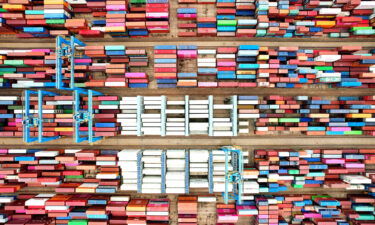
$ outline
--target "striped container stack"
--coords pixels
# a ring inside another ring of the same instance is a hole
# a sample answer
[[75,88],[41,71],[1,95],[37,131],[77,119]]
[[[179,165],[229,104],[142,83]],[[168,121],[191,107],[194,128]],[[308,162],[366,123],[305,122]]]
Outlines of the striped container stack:
[[166,193],[176,193],[181,194],[185,193],[185,188],[186,184],[185,177],[185,170],[186,166],[185,163],[186,151],[184,150],[168,150],[167,153],[167,158],[166,163],[167,167],[166,174]]
[[136,135],[138,134],[137,130],[138,128],[137,123],[139,122],[137,119],[137,108],[138,106],[137,97],[122,97],[119,108],[120,108],[121,112],[116,115],[117,119],[117,122],[120,123],[121,129],[121,135]]
[[[97,72],[99,78],[104,72],[106,76],[97,80],[92,79],[91,81],[85,83],[85,87],[122,87],[139,88],[148,87],[148,78],[145,72],[133,72],[132,69],[139,67],[148,67],[148,57],[145,49],[133,48],[127,48],[124,46],[118,45],[110,46],[86,46],[84,52],[92,61],[86,65],[92,71]],[[104,58],[105,62],[102,62]]]
[[189,112],[185,112],[190,114],[189,115],[189,131],[191,135],[207,135],[209,130],[209,117],[208,113],[209,103],[208,99],[197,100],[193,99],[189,99]]
[[198,215],[198,207],[197,196],[179,196],[178,199],[177,205],[178,217],[178,221],[177,221],[179,225],[193,225],[198,223],[198,218],[197,213]]
[[235,224],[237,223],[239,218],[236,212],[235,205],[233,204],[217,204],[216,207],[217,223],[222,224]]
[[[64,24],[68,29],[69,31],[71,24],[69,23],[65,24],[72,16],[72,9],[70,5],[67,1],[63,0],[44,0],[44,4],[43,5],[44,7],[43,12],[46,25],[52,24],[57,27],[64,27]],[[59,33],[61,32],[57,30],[55,31],[52,30],[48,31],[47,26],[45,27],[36,27],[34,28],[38,28],[39,32],[43,31],[44,35],[37,36],[33,34],[34,37],[48,37],[51,35],[60,35],[69,34],[65,32]],[[29,33],[25,31],[26,26],[23,31],[25,33]],[[79,26],[82,27],[82,25]]]
[[128,203],[126,207],[126,213],[127,217],[126,222],[128,224],[147,224],[147,217],[146,212],[149,199],[131,199]]
[[169,199],[150,199],[147,205],[147,210],[146,214],[147,216],[146,220],[152,224],[155,223],[168,225],[169,223],[169,210],[170,204]]
[[0,113],[1,111],[0,118],[0,137],[10,137],[14,136],[21,137],[22,135],[22,131],[21,133],[22,127],[22,113],[19,111],[22,111],[22,104],[21,97],[17,96],[0,96]]
[[198,149],[192,149],[191,151],[190,149],[189,161],[190,169],[189,174],[190,172],[190,188],[196,188],[197,190],[201,190],[203,189],[207,190],[209,187],[208,175],[209,171],[208,164],[209,156],[209,152],[208,150]]
[[174,45],[156,45],[154,48],[154,77],[156,80],[159,88],[175,88],[177,83],[177,47]]
[[248,129],[244,126],[247,121],[255,122],[249,126],[255,125],[254,134],[301,133],[308,135],[374,135],[373,102],[374,96],[355,97],[345,96],[334,98],[330,100],[326,98],[318,97],[298,96],[294,97],[278,96],[271,96],[263,98],[256,96],[238,96],[238,103],[240,130],[241,133],[246,133]]
[[162,111],[161,113],[163,101],[162,100],[163,96],[144,96],[143,98],[143,102],[144,110],[141,115],[142,128],[141,129],[143,135],[156,135],[161,136],[162,134]]
[[[187,65],[195,64],[195,60],[197,59],[197,46],[193,45],[181,45],[177,46],[177,59],[179,64]],[[177,87],[196,87],[197,85],[196,77],[196,73],[190,73],[191,68],[188,65],[185,69],[186,66],[181,67],[183,68],[179,68],[181,71],[178,71],[177,78],[178,76]],[[182,72],[182,71],[186,71],[184,70],[188,70],[190,72]]]
[[185,132],[187,122],[185,116],[184,118],[185,112],[185,99],[181,100],[167,100],[166,111],[166,135],[175,135],[182,136],[186,134],[186,130]]
[[113,37],[127,37],[128,35],[127,27],[125,25],[125,20],[126,14],[128,10],[128,5],[126,0],[117,0],[113,1],[106,1],[106,11],[105,22],[106,20],[105,32]]
[[[214,182],[213,187],[213,191],[216,192],[225,192],[225,153],[222,151],[217,150],[213,150],[212,152],[213,156],[213,180]],[[232,159],[231,155],[228,155],[228,163],[229,161],[228,168],[228,173],[231,173],[233,170],[232,162],[231,164]],[[233,190],[233,185],[228,185],[228,192],[232,192]]]
[[125,149],[119,152],[118,153],[118,157],[119,161],[118,164],[121,169],[121,186],[120,190],[127,191],[137,191],[138,168],[137,161],[139,152],[141,150],[137,149]]
[[[61,149],[2,149],[1,154],[5,160],[2,164],[9,163],[16,165],[22,165],[17,167],[10,167],[6,170],[10,177],[3,177],[0,190],[4,193],[13,193],[25,186],[34,187],[52,187],[57,193],[114,193],[118,190],[119,184],[119,169],[117,166],[117,151],[107,150],[93,150],[71,149],[59,150]],[[95,160],[96,164],[92,165],[88,162]],[[40,163],[40,166],[35,166],[35,162]]]
[[216,4],[216,17],[198,17],[198,36],[245,37],[282,37],[286,38],[297,37],[329,37],[336,38],[359,37],[370,37],[375,35],[373,12],[375,5],[372,1],[357,1],[353,0],[347,1],[273,1],[236,0],[178,0],[181,4],[192,3],[199,3],[204,4],[211,3]]
[[144,151],[143,154],[142,160],[143,164],[143,168],[142,189],[142,193],[162,193],[161,187],[162,181],[161,172],[162,168],[161,161],[162,150],[157,150],[149,149],[151,150]]
[[179,37],[193,37],[197,35],[196,29],[197,27],[196,23],[197,13],[197,9],[195,8],[178,8],[177,11],[177,16],[179,20],[184,21],[178,23],[178,27],[179,29],[183,29],[183,31],[179,31],[178,34]]
[[93,98],[94,104],[95,113],[94,124],[94,132],[96,136],[116,136],[119,132],[119,125],[116,116],[119,112],[120,114],[118,96],[99,96]]
[[198,87],[217,87],[217,83],[214,79],[218,72],[216,67],[217,63],[216,60],[217,50],[215,49],[198,49],[197,69],[198,77],[198,78],[202,78],[198,83]]

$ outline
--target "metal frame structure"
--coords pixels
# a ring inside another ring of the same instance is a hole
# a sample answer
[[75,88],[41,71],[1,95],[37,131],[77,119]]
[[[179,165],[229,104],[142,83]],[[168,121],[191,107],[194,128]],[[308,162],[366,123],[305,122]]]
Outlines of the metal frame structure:
[[137,96],[137,113],[136,117],[137,127],[137,136],[141,136],[143,135],[142,128],[142,121],[141,117],[144,110],[143,97],[144,96]]
[[[42,90],[35,91],[29,90],[25,90],[24,93],[24,101],[25,103],[23,109],[23,139],[26,143],[30,143],[36,141],[40,142],[41,143],[60,138],[60,136],[46,137],[43,136],[43,97],[46,96],[58,96],[55,93]],[[30,98],[32,94],[36,94],[38,97],[38,107],[37,111],[38,111],[37,115],[39,116],[35,117],[32,115],[36,113],[30,113]],[[30,128],[32,128],[33,127],[38,127],[38,137],[31,137],[30,132]]]
[[145,150],[142,150],[137,153],[137,191],[138,193],[142,193],[142,189],[143,175],[143,161],[142,163],[143,151]]
[[212,150],[209,150],[208,168],[208,178],[209,188],[209,192],[211,195],[214,191],[214,187],[213,174],[213,154]]
[[237,113],[238,106],[238,102],[237,95],[233,95],[231,98],[231,102],[233,106],[233,108],[231,112],[232,129],[233,136],[237,136],[238,134],[238,111]]
[[[55,85],[57,89],[68,90],[73,90],[75,89],[74,84],[74,78],[75,62],[74,62],[76,50],[76,46],[81,46],[83,47],[87,45],[85,44],[73,36],[70,37],[70,40],[64,39],[63,37],[59,36],[56,39],[56,76]],[[63,72],[63,68],[64,58],[68,58],[70,62],[70,82],[68,87],[64,86],[63,80],[64,80]]]
[[190,132],[189,127],[190,118],[189,117],[189,95],[185,95],[185,136],[189,136]]
[[[87,141],[90,143],[92,143],[102,139],[104,137],[95,137],[94,135],[93,124],[94,115],[93,104],[93,96],[99,96],[104,95],[101,93],[96,91],[90,90],[76,89],[78,90],[74,90],[74,115],[73,113],[74,121],[74,138],[76,143],[79,143],[83,141]],[[88,106],[87,110],[85,109],[81,109],[80,106],[80,96],[83,95],[87,95],[88,97]],[[88,124],[88,135],[83,137],[80,135],[80,131],[81,123],[83,122],[87,122]]]
[[185,150],[185,194],[189,194],[190,190],[189,192],[190,182],[190,150]]
[[167,117],[166,113],[167,103],[167,97],[163,95],[162,97],[161,95],[161,136],[166,136],[166,129]]
[[166,176],[167,166],[166,161],[167,159],[166,154],[167,154],[166,150],[163,150],[161,156],[161,193],[166,193]]
[[208,130],[208,134],[209,136],[213,136],[214,131],[213,129],[213,125],[214,109],[214,100],[212,95],[209,95],[208,98],[208,112],[209,116],[208,121],[209,125]]
[[[229,200],[233,200],[237,201],[238,204],[242,204],[243,182],[243,170],[244,172],[243,155],[242,151],[238,148],[230,146],[225,146],[219,149],[220,150],[224,151],[225,155],[225,192],[223,193],[224,203],[227,204]],[[229,173],[229,153],[232,157],[232,161],[233,171]],[[230,194],[228,189],[229,185],[229,184],[233,184],[233,192],[234,193]]]

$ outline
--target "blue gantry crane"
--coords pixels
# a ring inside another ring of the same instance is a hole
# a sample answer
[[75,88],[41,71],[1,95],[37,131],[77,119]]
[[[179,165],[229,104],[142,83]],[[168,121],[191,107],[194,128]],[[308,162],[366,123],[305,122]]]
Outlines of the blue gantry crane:
[[[223,146],[218,150],[224,151],[225,157],[225,190],[223,194],[224,201],[227,205],[229,200],[235,200],[238,204],[242,204],[243,182],[243,173],[244,169],[243,158],[243,154],[241,149],[237,147],[233,146]],[[233,171],[229,171],[229,155],[231,156],[231,160],[233,168]],[[231,183],[233,186],[233,192],[229,194],[229,186]]]
[[[104,137],[95,137],[93,127],[94,121],[93,96],[99,96],[104,95],[99,92],[75,87],[74,81],[75,67],[75,60],[77,51],[77,47],[83,47],[87,45],[73,36],[68,39],[58,36],[56,39],[56,59],[55,72],[56,70],[55,84],[54,89],[72,91],[73,95],[74,95],[73,102],[74,139],[77,144],[83,141],[87,141],[91,143],[102,139]],[[25,98],[23,110],[23,140],[28,143],[36,141],[40,142],[44,142],[60,138],[60,136],[50,137],[43,137],[43,111],[42,107],[43,103],[43,96],[57,96],[55,93],[42,90],[35,91],[29,90],[25,90],[24,94]],[[30,95],[37,94],[38,96],[37,118],[33,113],[30,112]],[[63,74],[63,65],[66,58],[69,62],[70,70],[70,80],[68,84],[63,81],[68,79]],[[87,109],[82,109],[80,100],[82,95],[86,95],[88,98],[87,102],[88,106]],[[88,123],[88,128],[87,135],[82,136],[82,132],[80,130],[82,123]],[[38,127],[38,137],[32,137],[29,130],[33,127]]]
[[[23,121],[22,119],[23,127],[23,140],[27,143],[29,143],[37,141],[41,143],[60,138],[60,136],[46,137],[43,134],[43,125],[44,121],[43,116],[43,100],[44,96],[57,96],[57,94],[55,93],[43,90],[34,91],[30,90],[25,90],[24,94],[24,98]],[[33,114],[30,110],[30,103],[31,95],[37,95],[38,99],[37,109],[33,109]],[[38,137],[32,137],[30,133],[31,128],[35,128],[36,126],[38,129]],[[34,112],[37,110],[37,113]]]
[[[64,38],[60,36],[57,37],[56,38],[56,76],[55,80],[56,84],[56,88],[62,90],[74,90],[76,89],[74,85],[75,63],[76,51],[76,47],[80,46],[83,47],[87,45],[73,36],[70,37],[70,40]],[[65,59],[67,58],[70,63],[70,81],[67,87],[63,81],[65,78],[63,75],[63,69],[64,59]]]
[[[93,96],[99,96],[104,95],[101,93],[96,91],[90,90],[81,89],[78,89],[74,90],[74,115],[73,113],[74,121],[74,138],[76,143],[79,143],[83,141],[87,141],[90,143],[92,143],[102,139],[104,137],[95,137],[94,135],[93,124],[94,117],[93,102]],[[81,95],[86,95],[88,99],[87,101],[88,105],[87,104],[87,109],[82,109],[80,99],[81,99]],[[87,123],[88,127],[87,135],[81,136],[81,130],[80,132],[81,124],[83,123]]]

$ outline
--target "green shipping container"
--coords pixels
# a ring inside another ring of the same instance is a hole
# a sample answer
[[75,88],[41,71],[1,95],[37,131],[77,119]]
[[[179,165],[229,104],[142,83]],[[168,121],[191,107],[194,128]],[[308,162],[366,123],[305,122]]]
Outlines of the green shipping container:
[[104,105],[119,105],[120,103],[120,101],[101,101],[101,104]]
[[355,219],[357,220],[375,220],[375,216],[370,214],[360,214],[358,218]]
[[65,178],[70,179],[79,179],[84,178],[83,175],[68,175],[66,176],[65,177]]
[[333,70],[333,67],[331,66],[315,66],[314,69],[321,70],[322,71]]
[[146,2],[146,0],[130,0],[130,3],[135,4],[145,4]]
[[300,118],[279,118],[279,122],[281,123],[294,122],[300,122]]
[[218,20],[217,23],[218,26],[236,26],[237,24],[237,20]]
[[362,135],[363,132],[361,131],[344,131],[344,134],[347,135]]
[[78,87],[82,88],[86,87],[85,84],[86,83],[74,83],[74,87]]
[[65,24],[65,20],[63,19],[47,19],[46,22],[46,24]]
[[291,170],[288,170],[288,174],[299,174],[299,170],[295,169]]
[[68,225],[88,225],[88,221],[86,220],[70,220],[68,223]]
[[23,66],[25,65],[23,60],[4,60],[4,65],[17,66]]

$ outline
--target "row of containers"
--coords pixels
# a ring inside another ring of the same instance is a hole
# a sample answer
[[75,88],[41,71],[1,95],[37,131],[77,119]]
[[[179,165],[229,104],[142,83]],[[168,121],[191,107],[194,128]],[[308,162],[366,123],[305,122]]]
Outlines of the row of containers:
[[[133,224],[135,219],[145,225],[152,221],[169,221],[169,199],[130,199],[128,195],[132,193],[175,194],[199,192],[201,196],[179,196],[177,202],[178,222],[197,224],[197,215],[201,212],[196,209],[198,202],[217,203],[217,222],[235,224],[242,216],[253,216],[261,224],[296,224],[349,224],[368,225],[374,222],[375,173],[372,169],[375,162],[374,149],[306,149],[254,149],[254,160],[249,160],[248,152],[243,151],[243,161],[245,165],[240,177],[242,202],[222,204],[218,195],[225,191],[223,185],[227,173],[238,171],[239,161],[234,154],[228,155],[228,162],[223,151],[212,149],[167,150],[155,149],[95,150],[85,149],[1,149],[0,154],[3,166],[0,189],[3,194],[0,198],[1,209],[0,222],[8,224],[13,220],[21,224],[31,224],[31,220],[41,220],[48,224],[55,220],[61,224],[90,224],[95,221],[101,224]],[[19,194],[15,192],[43,188],[45,194]],[[289,194],[284,191],[295,191],[299,188],[309,188],[309,194]],[[320,193],[333,188],[340,197],[334,197]],[[229,185],[229,192],[235,191],[236,186]],[[347,191],[344,195],[340,195],[340,190]],[[118,222],[120,216],[123,221]]]
[[346,46],[335,48],[316,49],[297,47],[264,47],[257,45],[241,45],[234,47],[205,48],[194,45],[159,45],[154,47],[154,75],[160,88],[171,87],[245,87],[268,87],[291,88],[314,84],[325,84],[335,87],[362,87],[373,88],[375,81],[375,49],[365,49],[359,46]]
[[[370,37],[375,34],[374,25],[374,10],[375,5],[373,1],[304,1],[300,0],[294,1],[264,1],[242,0],[179,0],[179,3],[186,4],[193,3],[187,6],[193,6],[195,7],[178,8],[177,11],[179,33],[178,37],[199,37],[206,36],[229,37],[282,37],[286,38],[299,37],[332,37],[336,38],[357,37]],[[205,4],[205,7],[195,4]]]
[[146,37],[155,33],[169,33],[169,0],[103,0],[99,1],[87,0],[61,0],[25,1],[21,0],[17,1],[8,0],[2,2],[0,21],[1,25],[0,34],[9,34],[17,36],[19,38],[45,38],[63,35],[79,34],[83,37],[92,38],[101,38],[108,34],[111,37]]
[[[266,37],[368,37],[375,36],[373,11],[375,7],[374,1],[368,0],[328,1],[275,1],[253,0],[201,0],[197,1],[185,0],[179,0],[180,3],[206,3],[217,4],[208,9],[217,16],[192,16],[196,10],[181,8],[176,9],[180,19],[196,19],[197,23],[180,24],[180,28],[194,29],[195,31],[180,32],[178,36],[195,36]],[[78,34],[84,37],[100,38],[107,34],[113,37],[144,37],[154,33],[169,33],[169,0],[115,0],[111,1],[101,0],[81,0],[77,1],[69,0],[48,0],[32,2],[20,0],[4,0],[1,9],[1,34],[12,34],[22,38],[34,38],[49,37],[60,35]]]
[[14,193],[24,190],[30,190],[34,187],[44,187],[48,190],[58,193],[94,193],[98,194],[133,193],[156,194],[168,193],[172,194],[205,193],[224,193],[228,174],[239,173],[241,186],[229,183],[227,191],[237,193],[241,189],[241,200],[250,200],[254,194],[276,193],[306,188],[319,190],[323,188],[352,191],[367,191],[374,186],[375,173],[373,169],[375,162],[375,154],[374,149],[358,149],[354,148],[346,149],[303,149],[255,149],[252,160],[249,156],[249,151],[242,151],[241,155],[237,154],[226,154],[223,150],[207,149],[125,149],[121,150],[103,149],[1,149],[0,155],[2,159],[1,165],[3,166],[0,188],[2,193]]
[[[103,96],[93,97],[93,129],[95,136],[115,136],[119,135],[132,136],[146,136],[150,135],[159,136],[183,136],[198,135],[221,136],[256,135],[265,135],[269,134],[280,135],[290,134],[319,135],[375,135],[374,102],[375,96],[310,97],[306,96],[278,96],[208,96],[204,97],[188,96],[143,96],[129,97]],[[0,133],[2,137],[22,137],[25,120],[25,113],[32,118],[39,118],[41,112],[42,135],[47,137],[58,136],[74,136],[75,112],[73,105],[80,104],[80,109],[87,109],[88,99],[81,96],[78,103],[73,100],[73,96],[46,96],[41,99],[42,109],[38,107],[38,96],[31,96],[28,110],[20,96],[0,96],[0,103]],[[88,125],[84,120],[76,132],[83,136],[88,135]],[[38,126],[30,127],[30,136],[38,136]]]
[[[0,221],[6,225],[16,224],[29,225],[35,224],[46,225],[52,224],[75,225],[140,224],[155,224],[166,225],[172,223],[183,225],[210,224],[237,224],[237,222],[253,222],[257,224],[278,224],[282,225],[295,224],[307,225],[312,224],[322,225],[326,224],[345,225],[353,224],[360,225],[374,224],[374,215],[370,212],[374,210],[373,199],[370,195],[348,195],[343,198],[335,198],[329,195],[322,194],[267,195],[257,195],[242,204],[224,204],[216,201],[216,196],[179,195],[177,201],[166,198],[134,198],[127,196],[72,195],[49,194],[27,195],[23,194],[18,196],[6,197],[1,197],[3,213],[0,214]],[[172,216],[172,203],[177,205],[178,219]],[[208,218],[209,213],[217,216]],[[211,207],[208,211],[202,207]]]
[[[121,45],[91,45],[82,47],[77,46],[75,50],[74,68],[72,76],[71,64],[67,59],[63,59],[62,75],[66,78],[62,81],[67,84],[74,75],[74,86],[83,88],[112,87],[147,88],[151,80],[156,81],[157,88],[174,88],[179,87],[190,88],[199,87],[204,88],[257,87],[288,88],[315,87],[374,88],[375,78],[375,49],[358,46],[346,46],[334,48],[286,47],[273,47],[254,45],[241,45],[233,47],[199,47],[195,45],[156,45],[154,49],[141,47],[128,47]],[[55,86],[56,60],[55,50],[48,49],[0,49],[0,86],[4,88],[46,88]],[[153,57],[153,66],[149,61]]]
[[[62,82],[68,84],[72,75],[74,76],[74,87],[80,88],[105,87],[118,87],[141,88],[148,87],[149,80],[146,71],[149,65],[149,57],[145,48],[128,48],[122,45],[112,45],[100,46],[97,45],[81,47],[76,45],[76,55],[72,64],[68,59],[63,59],[62,66],[62,74],[65,78]],[[49,49],[18,49],[16,50],[4,49],[0,51],[0,61],[1,87],[6,88],[42,88],[55,87],[56,77],[56,54],[55,50]],[[71,65],[74,65],[73,75]]]

